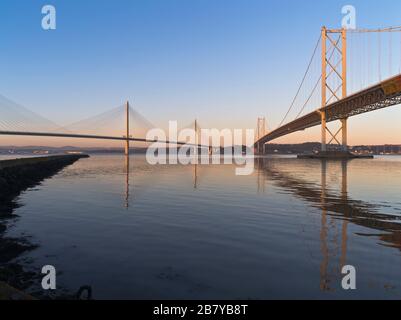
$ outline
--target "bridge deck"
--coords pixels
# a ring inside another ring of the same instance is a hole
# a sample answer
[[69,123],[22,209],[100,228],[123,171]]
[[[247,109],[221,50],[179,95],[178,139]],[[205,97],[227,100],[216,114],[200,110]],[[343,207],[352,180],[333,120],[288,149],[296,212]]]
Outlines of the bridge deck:
[[326,111],[326,121],[329,122],[384,108],[399,104],[401,103],[401,75],[398,75],[347,97],[341,100],[335,102],[323,108],[310,113],[284,125],[269,133],[259,140],[254,144],[263,144],[283,136],[312,127],[319,125],[321,121],[320,111]]
[[[93,135],[65,133],[38,132],[29,132],[7,131],[0,131],[0,135],[21,136],[26,136],[49,137],[56,137],[73,138],[90,139],[105,140],[109,140],[126,141],[127,139],[126,137],[110,136]],[[159,140],[152,140],[141,138],[135,138],[131,137],[127,140],[135,142],[158,143],[172,144],[179,145],[196,146],[202,148],[207,146],[193,144],[185,142],[172,141],[166,140],[167,141]]]

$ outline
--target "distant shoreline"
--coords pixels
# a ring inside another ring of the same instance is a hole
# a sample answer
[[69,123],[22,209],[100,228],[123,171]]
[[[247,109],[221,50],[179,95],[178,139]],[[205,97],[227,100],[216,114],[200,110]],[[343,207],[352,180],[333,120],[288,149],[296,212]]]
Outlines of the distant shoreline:
[[[41,155],[64,154],[78,154],[82,153],[93,154],[120,154],[124,152],[124,148],[110,148],[88,147],[80,147],[66,146],[60,147],[38,146],[0,146],[0,155]],[[309,143],[293,144],[268,144],[266,150],[267,154],[279,154],[288,155],[295,154],[312,153],[320,150],[320,143],[316,142],[307,142]],[[358,145],[349,147],[351,152],[358,153],[368,153],[376,155],[401,155],[401,144],[382,144],[380,145]],[[131,148],[130,151],[133,154],[146,154],[147,148],[142,147],[140,148]],[[339,146],[334,145],[331,147],[335,148]]]

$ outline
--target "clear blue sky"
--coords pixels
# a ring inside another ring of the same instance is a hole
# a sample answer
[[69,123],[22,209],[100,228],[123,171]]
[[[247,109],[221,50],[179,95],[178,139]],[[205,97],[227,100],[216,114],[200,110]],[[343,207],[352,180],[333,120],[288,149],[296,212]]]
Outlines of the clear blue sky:
[[[352,3],[357,9],[358,27],[381,27],[401,24],[401,2],[393,0],[324,1],[272,0],[81,0],[29,0],[1,0],[0,5],[0,75],[0,93],[57,122],[66,123],[105,111],[129,99],[140,112],[156,124],[164,127],[168,120],[176,119],[188,124],[197,116],[204,126],[254,128],[257,116],[266,116],[272,127],[277,125],[291,101],[320,32],[320,26],[341,27],[341,7]],[[53,4],[57,10],[57,31],[44,31],[41,27],[41,7],[46,4]],[[378,117],[388,121],[383,136],[393,137],[397,133],[401,144],[399,124],[400,111],[384,111]],[[355,121],[355,128],[368,128],[372,117],[368,114],[364,119]],[[362,136],[359,142],[355,137],[354,143],[364,142]]]

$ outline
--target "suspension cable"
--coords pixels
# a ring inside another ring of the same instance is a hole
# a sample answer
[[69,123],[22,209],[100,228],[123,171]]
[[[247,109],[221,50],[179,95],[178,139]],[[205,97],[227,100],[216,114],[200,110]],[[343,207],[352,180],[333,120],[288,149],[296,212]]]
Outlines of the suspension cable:
[[[302,113],[309,102],[312,98],[318,86],[322,79],[322,74],[320,74],[320,76],[313,88],[312,91],[308,97],[306,101],[303,105],[300,111],[294,120],[298,119]],[[329,60],[331,60],[336,51],[335,47],[333,47],[329,56]],[[340,39],[340,38],[338,38],[336,42],[337,45]]]
[[311,58],[307,68],[305,72],[301,82],[299,86],[296,94],[292,101],[292,102],[288,110],[280,123],[278,127],[279,127],[283,124],[293,107],[297,99],[302,88],[313,61],[313,60],[315,56],[321,40],[321,34],[320,36],[315,47]]

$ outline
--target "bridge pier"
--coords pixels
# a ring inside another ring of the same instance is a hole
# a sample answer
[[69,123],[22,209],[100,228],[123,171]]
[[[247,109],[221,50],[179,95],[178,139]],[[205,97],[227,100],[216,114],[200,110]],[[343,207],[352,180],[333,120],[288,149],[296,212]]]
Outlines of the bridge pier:
[[336,134],[332,134],[328,128],[327,129],[327,124],[326,113],[323,111],[321,111],[321,151],[326,153],[327,149],[327,131],[329,132],[332,137],[332,138],[329,143],[334,140],[340,145],[339,141],[337,138],[337,136],[341,130],[342,139],[341,142],[341,151],[346,152],[348,152],[348,139],[347,128],[348,130],[347,122],[347,118],[340,119],[341,123],[341,127],[337,132]]
[[128,139],[125,143],[125,155],[128,156],[129,154],[129,143]]
[[264,144],[259,144],[259,155],[263,155]]
[[339,120],[341,121],[342,141],[342,149],[344,152],[348,151],[347,131],[347,118],[346,118]]
[[254,154],[257,155],[264,155],[266,152],[266,144],[264,143],[257,143],[255,146],[254,150]]
[[326,112],[324,111],[319,112],[321,113],[321,150],[322,152],[326,152],[327,151],[326,136],[327,129],[326,116]]

